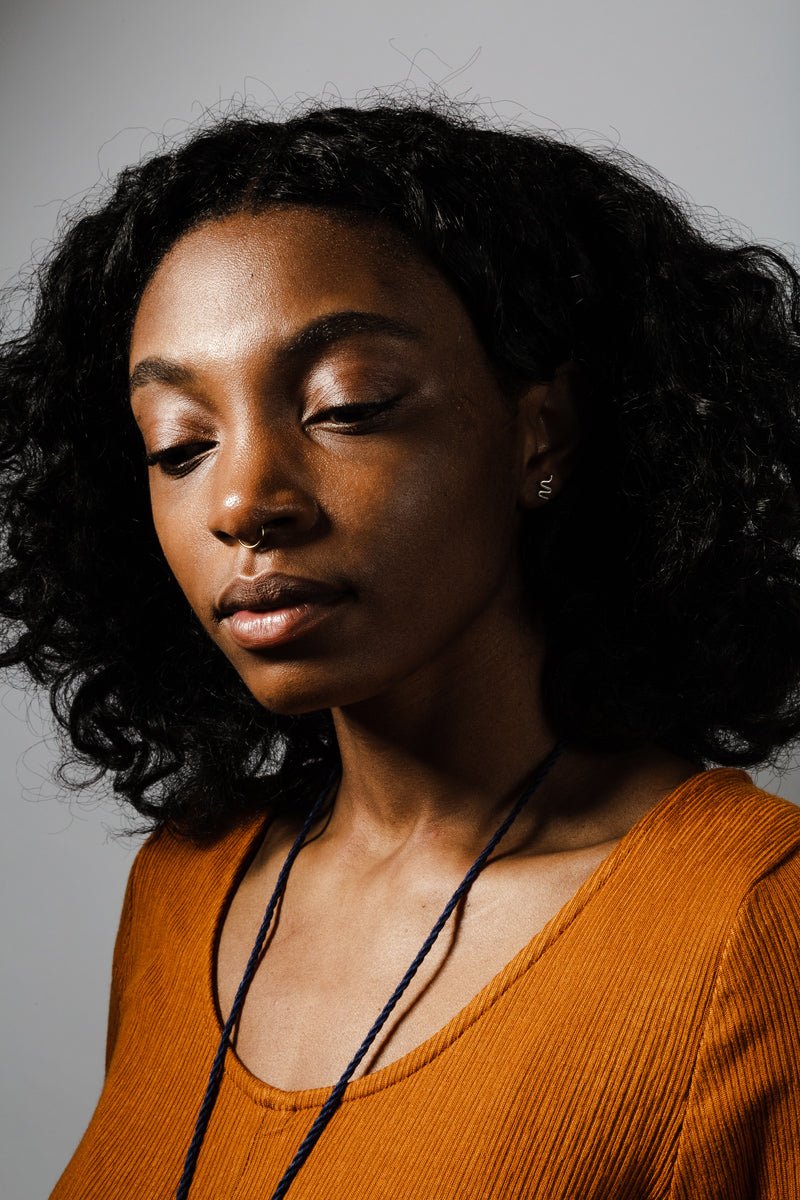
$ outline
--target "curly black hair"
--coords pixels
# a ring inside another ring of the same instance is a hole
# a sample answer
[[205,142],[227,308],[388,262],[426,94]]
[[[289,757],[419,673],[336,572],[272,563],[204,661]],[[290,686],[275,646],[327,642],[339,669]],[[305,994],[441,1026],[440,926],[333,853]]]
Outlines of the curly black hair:
[[73,216],[35,277],[29,318],[4,338],[0,361],[0,452],[2,665],[22,667],[48,691],[68,762],[84,764],[147,820],[137,833],[167,825],[180,836],[212,840],[255,812],[288,806],[304,812],[340,758],[329,709],[286,717],[261,707],[198,623],[165,563],[152,526],[142,444],[128,407],[127,360],[130,331],[143,288],[169,246],[199,222],[280,204],[320,206],[392,226],[439,270],[463,300],[499,378],[518,382],[550,380],[557,365],[570,357],[582,367],[592,392],[581,466],[546,507],[526,514],[519,550],[529,599],[546,621],[542,698],[548,721],[570,743],[603,752],[652,743],[699,762],[746,766],[768,761],[800,735],[800,423],[800,278],[790,259],[776,249],[710,233],[696,210],[657,172],[618,148],[582,148],[558,133],[497,128],[456,103],[381,100],[369,107],[318,106],[276,120],[252,112],[217,117],[170,148],[122,171],[102,202]]

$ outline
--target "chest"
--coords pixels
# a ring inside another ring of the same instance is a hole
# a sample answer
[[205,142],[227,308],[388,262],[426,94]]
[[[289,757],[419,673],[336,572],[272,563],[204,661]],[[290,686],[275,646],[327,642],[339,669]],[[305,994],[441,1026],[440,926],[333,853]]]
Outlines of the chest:
[[[382,880],[361,880],[357,886],[338,888],[335,893],[299,872],[289,880],[232,1039],[236,1054],[251,1074],[285,1091],[333,1085],[339,1077],[422,946],[458,882],[418,881],[415,885],[392,889]],[[613,848],[614,842],[579,852],[519,862],[511,869],[482,873],[453,913],[353,1077],[372,1073],[408,1054],[445,1027],[560,911]],[[246,876],[235,892],[223,921],[215,967],[217,996],[223,1020],[227,1018],[280,867]]]

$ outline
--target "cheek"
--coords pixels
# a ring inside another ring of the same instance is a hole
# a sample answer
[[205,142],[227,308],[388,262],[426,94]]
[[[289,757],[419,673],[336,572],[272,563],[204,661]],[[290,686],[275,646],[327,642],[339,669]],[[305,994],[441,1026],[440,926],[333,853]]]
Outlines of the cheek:
[[195,611],[200,615],[203,607],[203,581],[205,577],[202,560],[203,539],[198,531],[197,515],[192,505],[178,503],[173,495],[167,499],[157,485],[151,488],[151,509],[154,527],[164,557],[179,586]]
[[453,430],[444,441],[432,441],[424,447],[415,446],[413,454],[400,453],[366,481],[359,506],[340,506],[339,524],[346,527],[347,542],[369,542],[363,566],[378,594],[395,609],[413,611],[417,621],[422,610],[433,616],[483,600],[506,566],[514,543],[516,527],[513,481],[513,454],[508,444]]

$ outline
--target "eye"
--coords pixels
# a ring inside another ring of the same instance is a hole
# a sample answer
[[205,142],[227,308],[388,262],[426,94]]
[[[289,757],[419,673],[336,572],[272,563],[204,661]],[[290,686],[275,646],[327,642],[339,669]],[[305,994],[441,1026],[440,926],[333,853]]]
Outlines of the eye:
[[338,405],[323,410],[314,418],[315,422],[326,419],[336,425],[363,425],[376,421],[382,414],[390,409],[402,398],[398,395],[385,400],[367,403]]
[[148,467],[158,466],[164,474],[175,477],[184,475],[191,471],[206,451],[214,447],[215,443],[195,441],[175,445],[147,454],[145,460]]

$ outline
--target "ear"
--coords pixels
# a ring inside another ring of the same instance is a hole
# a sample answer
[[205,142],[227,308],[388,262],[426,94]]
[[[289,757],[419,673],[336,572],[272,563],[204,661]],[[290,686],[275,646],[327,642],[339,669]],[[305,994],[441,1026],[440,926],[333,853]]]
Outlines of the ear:
[[526,387],[518,401],[520,466],[518,506],[526,509],[540,507],[556,495],[575,466],[589,398],[588,380],[579,365],[570,359],[559,365],[551,380]]

